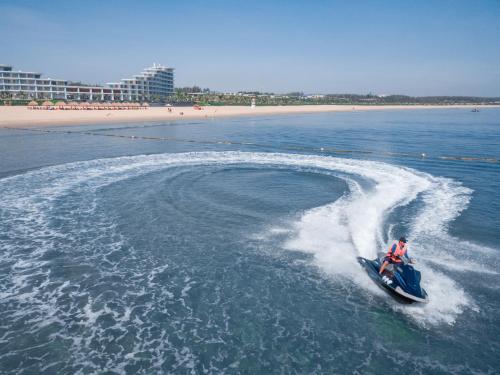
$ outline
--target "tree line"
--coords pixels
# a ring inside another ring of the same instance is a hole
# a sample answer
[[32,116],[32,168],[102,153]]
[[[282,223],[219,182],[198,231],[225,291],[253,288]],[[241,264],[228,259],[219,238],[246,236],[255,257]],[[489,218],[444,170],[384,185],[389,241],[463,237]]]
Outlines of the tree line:
[[[283,105],[326,105],[330,104],[345,105],[440,105],[467,104],[478,105],[485,104],[500,104],[500,97],[451,96],[426,96],[422,97],[399,95],[378,96],[370,93],[365,95],[353,94],[306,95],[302,92],[293,92],[285,94],[276,94],[267,92],[251,91],[244,91],[236,93],[224,93],[214,92],[207,88],[202,88],[198,86],[175,88],[174,94],[167,96],[154,96],[141,99],[153,103],[179,105],[190,105],[194,104],[207,105],[250,105],[254,100],[256,105],[264,106]],[[26,93],[21,92],[14,94],[7,92],[0,92],[0,104],[24,105],[31,99]]]

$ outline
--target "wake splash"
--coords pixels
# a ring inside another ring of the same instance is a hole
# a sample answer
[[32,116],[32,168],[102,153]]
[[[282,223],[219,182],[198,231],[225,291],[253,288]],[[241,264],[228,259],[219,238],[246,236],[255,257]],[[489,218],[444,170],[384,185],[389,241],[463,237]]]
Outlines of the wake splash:
[[[472,191],[449,179],[438,178],[410,169],[378,162],[309,155],[231,152],[201,152],[193,153],[146,155],[87,161],[49,167],[0,180],[0,217],[5,235],[0,238],[0,265],[2,269],[0,296],[7,304],[24,308],[14,319],[36,311],[39,317],[32,320],[41,326],[50,322],[61,323],[61,313],[52,302],[66,291],[79,290],[70,280],[61,285],[51,285],[51,274],[44,268],[51,252],[59,251],[68,234],[54,228],[52,215],[61,199],[75,196],[80,198],[58,218],[63,221],[75,215],[95,215],[97,203],[93,197],[98,190],[114,183],[168,168],[207,165],[249,164],[284,168],[309,169],[319,173],[333,173],[346,180],[350,191],[335,202],[307,211],[292,227],[284,248],[306,252],[313,255],[314,263],[330,276],[360,285],[367,293],[381,294],[355,260],[357,256],[373,258],[388,246],[384,239],[384,225],[394,210],[417,200],[423,201],[421,207],[410,224],[412,230],[409,234],[412,255],[420,261],[417,267],[423,272],[423,284],[432,302],[424,306],[394,307],[423,325],[445,323],[452,324],[466,307],[474,307],[474,302],[457,282],[433,265],[431,244],[449,238],[445,227],[467,206]],[[97,240],[107,232],[115,230],[112,223],[97,217],[93,235]],[[71,314],[83,315],[90,323],[97,319],[90,299],[83,310],[72,306]],[[95,247],[89,245],[89,257],[113,257],[122,240],[117,234],[115,241],[108,246],[109,254],[94,254]],[[454,249],[444,249],[449,259],[449,269],[460,269],[461,263]],[[465,252],[470,248],[469,244],[454,239],[455,247]],[[473,260],[469,260],[471,269],[481,266]],[[109,269],[110,275],[120,269]],[[434,214],[438,207],[440,215]]]
[[[370,166],[371,180],[375,185],[366,189],[349,178],[350,194],[345,196],[330,204],[310,210],[302,215],[298,221],[292,224],[290,232],[290,239],[286,241],[285,248],[313,254],[315,264],[329,276],[341,281],[345,280],[354,283],[367,293],[385,297],[392,308],[401,312],[423,326],[442,324],[453,324],[466,307],[476,309],[474,301],[448,273],[444,273],[433,267],[437,263],[440,267],[442,262],[436,262],[436,250],[430,244],[437,246],[440,258],[446,259],[446,268],[461,271],[485,271],[493,273],[472,260],[465,268],[462,260],[454,256],[454,249],[458,248],[465,252],[470,251],[470,246],[466,243],[450,237],[446,230],[446,224],[458,215],[468,204],[471,191],[449,180],[435,177],[407,169],[379,163]],[[392,233],[392,225],[386,221],[391,213],[396,209],[423,198],[424,203],[409,224],[410,255],[417,260],[416,268],[422,272],[422,284],[429,295],[429,304],[402,305],[395,303],[371,281],[357,261],[357,256],[372,259],[387,251],[391,243],[384,241],[384,227],[389,226],[387,238],[398,238],[402,233]],[[433,195],[435,191],[446,202],[447,211],[439,210],[444,215],[436,214],[436,206],[429,204],[425,197]],[[454,246],[444,250],[440,243],[452,243]],[[357,177],[368,178],[368,173],[362,172]]]

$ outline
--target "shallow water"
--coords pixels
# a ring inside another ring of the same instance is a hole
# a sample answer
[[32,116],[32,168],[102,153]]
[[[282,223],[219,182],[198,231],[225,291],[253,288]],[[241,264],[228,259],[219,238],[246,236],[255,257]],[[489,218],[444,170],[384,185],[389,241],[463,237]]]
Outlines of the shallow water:
[[[500,110],[488,109],[475,114],[466,110],[398,111],[230,119],[172,123],[55,128],[47,132],[0,129],[0,373],[162,373],[382,373],[404,364],[407,373],[494,373],[499,371],[500,302],[498,255],[500,208],[500,122]],[[374,257],[402,233],[410,238],[410,255],[415,258],[431,302],[425,305],[400,305],[374,285],[356,262],[356,256]]]

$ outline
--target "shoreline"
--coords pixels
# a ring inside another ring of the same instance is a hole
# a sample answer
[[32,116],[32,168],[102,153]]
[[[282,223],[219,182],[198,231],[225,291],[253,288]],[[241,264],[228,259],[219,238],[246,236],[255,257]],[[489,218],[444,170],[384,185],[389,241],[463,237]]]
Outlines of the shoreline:
[[209,119],[229,117],[279,115],[337,112],[358,112],[392,110],[444,109],[500,108],[500,105],[368,105],[364,106],[354,105],[302,105],[298,106],[260,106],[253,108],[246,106],[208,106],[199,111],[191,107],[171,107],[171,112],[168,111],[168,107],[153,107],[143,110],[33,110],[23,106],[0,106],[0,128],[42,127],[59,126],[103,124],[112,123],[147,122],[159,122],[198,119]]

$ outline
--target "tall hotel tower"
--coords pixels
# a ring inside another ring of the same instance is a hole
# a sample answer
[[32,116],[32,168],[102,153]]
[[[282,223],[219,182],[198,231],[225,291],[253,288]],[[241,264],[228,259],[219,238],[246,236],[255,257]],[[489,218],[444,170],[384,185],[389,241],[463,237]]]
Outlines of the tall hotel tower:
[[95,86],[71,83],[65,80],[46,78],[42,78],[41,73],[31,72],[13,71],[12,66],[0,65],[0,93],[8,93],[14,98],[55,99],[78,100],[115,101],[146,101],[153,100],[173,94],[174,90],[174,69],[155,64],[151,68],[146,68],[142,73],[129,79],[123,79],[118,83],[109,83],[104,86]]

